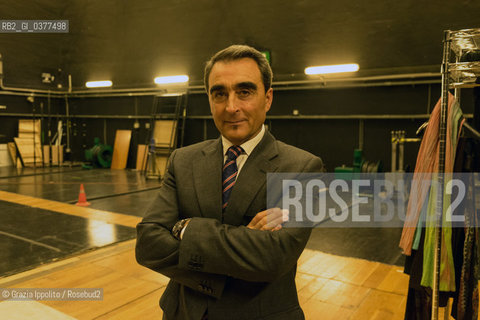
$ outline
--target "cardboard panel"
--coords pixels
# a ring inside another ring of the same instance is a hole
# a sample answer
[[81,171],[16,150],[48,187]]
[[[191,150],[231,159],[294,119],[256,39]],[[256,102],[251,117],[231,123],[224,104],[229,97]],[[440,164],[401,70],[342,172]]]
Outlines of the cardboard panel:
[[32,132],[19,132],[18,135],[19,138],[25,139],[29,139],[33,141],[34,137],[35,138],[35,142],[38,143],[40,142],[40,132],[35,132],[35,134]]
[[148,161],[147,176],[151,177],[156,176],[160,178],[163,178],[165,173],[168,160],[168,156],[166,155],[160,155],[156,154],[153,159],[149,157]]
[[15,136],[14,140],[20,155],[20,157],[25,167],[26,166],[30,166],[34,165],[41,166],[42,164],[42,149],[39,143],[35,144],[35,148],[32,140],[28,139],[16,138]]
[[[21,162],[19,158],[18,160],[17,154],[17,150],[16,146],[14,142],[8,142],[7,145],[8,149],[13,165],[17,167],[18,168],[22,168]],[[19,164],[20,166],[17,165]]]
[[136,170],[141,171],[145,170],[146,163],[147,161],[147,156],[148,150],[147,145],[139,144],[137,150]]
[[34,121],[33,119],[22,119],[20,120],[19,121],[19,131],[18,129],[19,134],[28,133],[35,133],[36,134],[41,132],[41,124],[40,119]]
[[173,120],[156,120],[155,122],[153,138],[155,139],[155,145],[161,147],[173,147],[174,145],[175,139],[173,139],[176,132],[177,121]]
[[57,146],[59,145],[52,145],[51,148],[51,164],[54,165],[61,165],[63,162],[63,145]]
[[22,162],[23,162],[24,166],[42,166],[42,153],[43,151],[40,143],[41,141],[41,123],[40,119],[36,120],[30,119],[20,119],[18,127],[18,138],[14,138],[15,143]]
[[19,124],[18,137],[24,139],[28,139],[32,140],[32,143],[40,143],[41,141],[41,124],[40,120],[26,119],[21,119],[20,121],[19,119]]
[[163,178],[166,170],[167,160],[168,162],[168,156],[161,155],[157,155],[156,158],[156,167],[162,178]]
[[7,167],[12,166],[12,162],[9,152],[7,144],[0,144],[0,167]]
[[113,155],[112,160],[111,169],[125,169],[126,167],[129,149],[131,137],[131,130],[117,130],[116,133],[114,145],[113,150]]
[[44,164],[48,166],[50,163],[50,149],[49,145],[44,145],[43,148],[43,158]]

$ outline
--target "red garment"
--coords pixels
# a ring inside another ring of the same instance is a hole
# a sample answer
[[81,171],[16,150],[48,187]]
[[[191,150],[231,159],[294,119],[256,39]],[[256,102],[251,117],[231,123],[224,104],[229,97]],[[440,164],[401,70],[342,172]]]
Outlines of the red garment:
[[[399,245],[405,255],[410,255],[418,221],[423,205],[427,198],[430,188],[430,183],[424,183],[430,181],[433,172],[438,172],[439,162],[439,142],[441,98],[437,103],[431,114],[418,154],[412,184],[405,222],[401,238]],[[447,134],[446,153],[445,172],[452,172],[453,168],[453,161],[448,153],[450,143]],[[450,119],[453,111],[452,105],[454,101],[454,96],[449,93],[448,102],[448,119]]]

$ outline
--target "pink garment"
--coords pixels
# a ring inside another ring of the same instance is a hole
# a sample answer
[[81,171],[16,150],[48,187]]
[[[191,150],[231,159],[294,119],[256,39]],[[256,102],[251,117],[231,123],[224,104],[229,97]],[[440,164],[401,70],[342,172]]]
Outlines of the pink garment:
[[[410,194],[405,223],[399,245],[405,255],[411,255],[411,251],[416,229],[421,211],[430,189],[430,182],[433,172],[438,172],[439,164],[439,143],[441,100],[440,98],[431,114],[420,148],[417,158]],[[453,112],[452,105],[454,101],[454,96],[449,93],[448,100],[448,109],[445,154],[445,172],[453,172],[454,152],[450,136],[451,130],[451,120]],[[459,133],[461,128],[458,128]]]

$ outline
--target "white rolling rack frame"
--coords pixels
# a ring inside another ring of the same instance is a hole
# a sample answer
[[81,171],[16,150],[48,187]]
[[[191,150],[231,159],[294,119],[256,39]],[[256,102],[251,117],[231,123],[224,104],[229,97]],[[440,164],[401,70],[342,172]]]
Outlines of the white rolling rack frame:
[[[441,112],[439,142],[439,169],[437,195],[435,239],[434,272],[432,299],[432,307],[431,320],[438,320],[439,285],[440,275],[441,239],[441,235],[443,208],[444,178],[445,168],[445,156],[446,132],[448,109],[448,94],[450,89],[455,89],[455,99],[460,99],[460,88],[479,86],[476,82],[477,77],[480,77],[480,61],[466,62],[460,62],[463,55],[469,52],[476,52],[480,53],[480,28],[478,29],[467,29],[455,31],[448,30],[444,31],[442,71]],[[445,312],[446,317],[448,318],[447,312]]]

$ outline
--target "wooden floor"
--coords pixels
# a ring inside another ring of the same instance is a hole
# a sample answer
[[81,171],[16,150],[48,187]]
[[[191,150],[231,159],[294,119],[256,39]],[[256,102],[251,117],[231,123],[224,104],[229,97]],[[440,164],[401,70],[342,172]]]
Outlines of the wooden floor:
[[[34,270],[6,278],[0,279],[0,287],[35,288],[104,288],[104,301],[47,301],[42,303],[76,319],[161,319],[161,311],[158,306],[158,301],[169,279],[136,264],[134,256],[134,240],[132,240],[80,256],[51,264]],[[405,306],[408,277],[403,274],[401,268],[363,260],[335,256],[306,249],[300,258],[297,279],[297,284],[300,302],[308,319],[402,319]]]
[[131,227],[135,227],[137,223],[141,220],[139,217],[111,212],[85,207],[77,206],[61,202],[43,199],[0,190],[0,200],[24,205],[66,214],[83,217],[84,218],[96,220]]
[[[36,318],[28,316],[29,319],[55,319],[71,319],[161,319],[162,312],[158,306],[158,301],[168,281],[165,277],[136,264],[134,253],[135,240],[131,240],[71,258],[55,262],[23,273],[0,279],[0,288],[104,288],[104,301],[48,301],[37,304]],[[400,267],[358,259],[337,256],[307,249],[300,258],[296,278],[300,303],[308,319],[403,319],[408,281],[408,277],[403,273]],[[85,208],[81,208],[66,204],[0,192],[0,199],[14,202],[18,202],[55,211],[82,216],[125,225],[134,226],[140,218]],[[20,315],[35,307],[34,302],[21,302],[14,303],[0,302],[1,318],[21,319]]]

